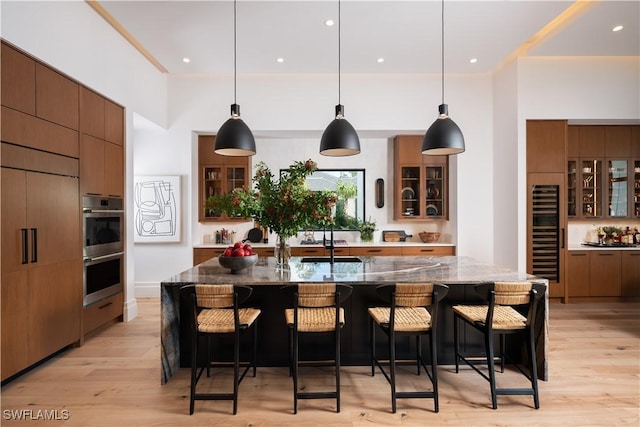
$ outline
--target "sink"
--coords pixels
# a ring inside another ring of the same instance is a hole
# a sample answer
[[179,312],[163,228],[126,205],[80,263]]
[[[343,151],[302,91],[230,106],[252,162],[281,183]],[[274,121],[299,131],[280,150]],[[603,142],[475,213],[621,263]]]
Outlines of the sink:
[[[330,263],[330,257],[305,257],[301,259],[301,263]],[[362,263],[361,259],[357,257],[334,257],[334,263]]]

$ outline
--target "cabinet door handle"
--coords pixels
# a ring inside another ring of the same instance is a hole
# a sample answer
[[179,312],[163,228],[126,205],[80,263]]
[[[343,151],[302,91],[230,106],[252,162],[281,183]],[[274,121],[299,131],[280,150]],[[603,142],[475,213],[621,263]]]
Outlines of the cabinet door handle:
[[562,233],[561,240],[562,238],[561,245],[561,249],[564,249],[565,247],[565,239],[566,237],[565,232],[565,228],[563,228],[561,229]]
[[28,255],[29,257],[28,248],[28,231],[25,227],[21,229],[22,243],[22,264],[27,264],[28,262]]
[[435,250],[433,249],[421,249],[420,252],[432,252]]
[[640,256],[640,253],[630,253],[632,254],[628,254],[631,256]]
[[613,256],[613,254],[609,253],[600,253],[602,254],[598,254],[598,256]]
[[371,249],[367,250],[367,253],[377,253],[383,251],[380,249]]
[[105,308],[113,304],[113,302],[109,302],[103,305],[98,307],[99,310],[100,308],[100,310]]
[[31,262],[34,263],[38,261],[38,251],[37,244],[38,240],[37,235],[37,228],[31,228],[32,240]]

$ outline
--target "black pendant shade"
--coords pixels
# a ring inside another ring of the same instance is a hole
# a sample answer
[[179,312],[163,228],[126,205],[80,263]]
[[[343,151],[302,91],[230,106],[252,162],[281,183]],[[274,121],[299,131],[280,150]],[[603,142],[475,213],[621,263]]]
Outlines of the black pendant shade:
[[336,117],[327,127],[322,135],[320,149],[320,154],[328,156],[348,156],[360,153],[360,144],[358,135],[353,126],[343,117],[344,110],[342,105],[336,105]]
[[422,150],[422,154],[429,155],[453,155],[461,153],[465,151],[465,144],[463,135],[457,124],[450,119],[448,115],[448,105],[444,102],[445,96],[445,84],[444,80],[445,72],[444,68],[445,60],[445,15],[444,0],[441,1],[441,30],[442,34],[441,43],[441,66],[442,70],[441,75],[442,102],[439,106],[439,116],[427,131],[423,139]]
[[215,153],[228,156],[250,156],[256,154],[256,149],[254,136],[248,126],[244,123],[240,117],[240,106],[237,104],[231,104],[231,117],[221,126],[216,135],[214,151]]
[[234,10],[234,24],[234,102],[231,106],[231,117],[221,126],[216,135],[214,150],[215,153],[227,156],[251,156],[256,154],[256,149],[254,136],[248,126],[244,123],[240,117],[240,107],[236,102],[237,74],[237,32],[236,28],[237,14],[237,0],[234,0],[233,12]]
[[448,117],[448,104],[440,104],[439,109],[440,115],[427,131],[424,137],[422,147],[422,154],[433,155],[449,155],[461,153],[465,151],[465,144],[463,135],[460,129],[455,122]]

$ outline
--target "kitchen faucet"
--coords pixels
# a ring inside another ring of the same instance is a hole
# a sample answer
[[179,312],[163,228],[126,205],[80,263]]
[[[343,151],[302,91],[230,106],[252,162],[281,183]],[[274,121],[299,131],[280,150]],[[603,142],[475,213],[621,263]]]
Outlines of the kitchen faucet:
[[334,237],[334,228],[332,223],[330,231],[330,242],[328,246],[327,244],[326,233],[326,227],[323,228],[323,247],[330,250],[330,264],[334,264],[334,252],[335,248]]

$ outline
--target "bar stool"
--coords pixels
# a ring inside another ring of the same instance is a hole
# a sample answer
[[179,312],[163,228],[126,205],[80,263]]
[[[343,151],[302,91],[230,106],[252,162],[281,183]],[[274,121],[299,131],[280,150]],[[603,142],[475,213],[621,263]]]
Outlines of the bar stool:
[[[397,283],[378,286],[377,291],[382,300],[391,305],[387,307],[374,307],[367,309],[370,316],[371,350],[371,375],[375,376],[375,366],[379,368],[391,386],[391,394],[392,412],[396,414],[396,398],[433,398],[435,413],[439,412],[437,372],[437,351],[436,338],[438,314],[438,303],[448,294],[448,287],[440,284],[422,283]],[[400,392],[396,391],[396,364],[416,363],[418,376],[422,367],[431,382],[432,391],[414,391]],[[375,356],[375,324],[388,336],[389,354],[389,374],[385,371],[381,362]],[[396,360],[396,337],[415,336],[416,344],[416,353],[415,360]],[[429,335],[431,355],[431,374],[427,369],[426,365],[422,357],[421,335]]]
[[[313,399],[336,398],[336,411],[340,413],[340,332],[345,323],[345,314],[341,304],[352,294],[352,287],[346,284],[324,283],[300,283],[302,284],[284,286],[282,290],[293,300],[293,308],[285,309],[285,318],[289,331],[290,371],[293,381],[294,414],[297,413],[298,399]],[[320,333],[332,333],[334,337],[335,349],[335,358],[327,362],[311,361],[299,361],[299,342],[300,334],[317,334]],[[328,365],[335,366],[335,391],[327,392],[302,392],[298,390],[299,364],[318,366]]]
[[[533,395],[535,408],[539,409],[539,402],[535,340],[535,321],[538,301],[543,297],[546,291],[546,285],[539,283],[526,282],[501,282],[478,284],[473,287],[489,305],[453,305],[454,320],[455,362],[457,374],[459,370],[459,360],[462,360],[490,383],[492,403],[492,408],[497,410],[497,395]],[[505,338],[507,334],[517,334],[524,335],[530,362],[528,375],[516,362],[514,366],[531,382],[531,387],[523,388],[496,388],[494,345],[494,336],[499,336],[500,345],[499,356],[500,366],[503,373],[505,360],[508,356],[505,352]],[[460,320],[484,334],[485,348],[485,357],[473,360],[470,355],[463,355],[460,350],[458,327]],[[486,356],[488,376],[475,365],[484,362]]]
[[[181,295],[190,305],[190,320],[192,329],[190,403],[190,414],[194,414],[194,400],[233,400],[233,414],[237,414],[238,387],[251,367],[254,378],[256,374],[256,356],[257,326],[260,310],[253,308],[239,308],[239,305],[248,299],[252,292],[252,288],[246,286],[226,284],[219,285],[197,284],[184,286],[180,289]],[[233,376],[234,380],[232,393],[196,393],[196,386],[205,368],[209,377],[211,368],[217,366],[231,366],[234,370]],[[210,337],[221,334],[233,335],[233,362],[212,362],[210,358]],[[240,334],[253,329],[251,362],[240,362]],[[199,337],[205,337],[207,341],[206,365],[198,369]],[[245,368],[240,375],[240,366]]]

